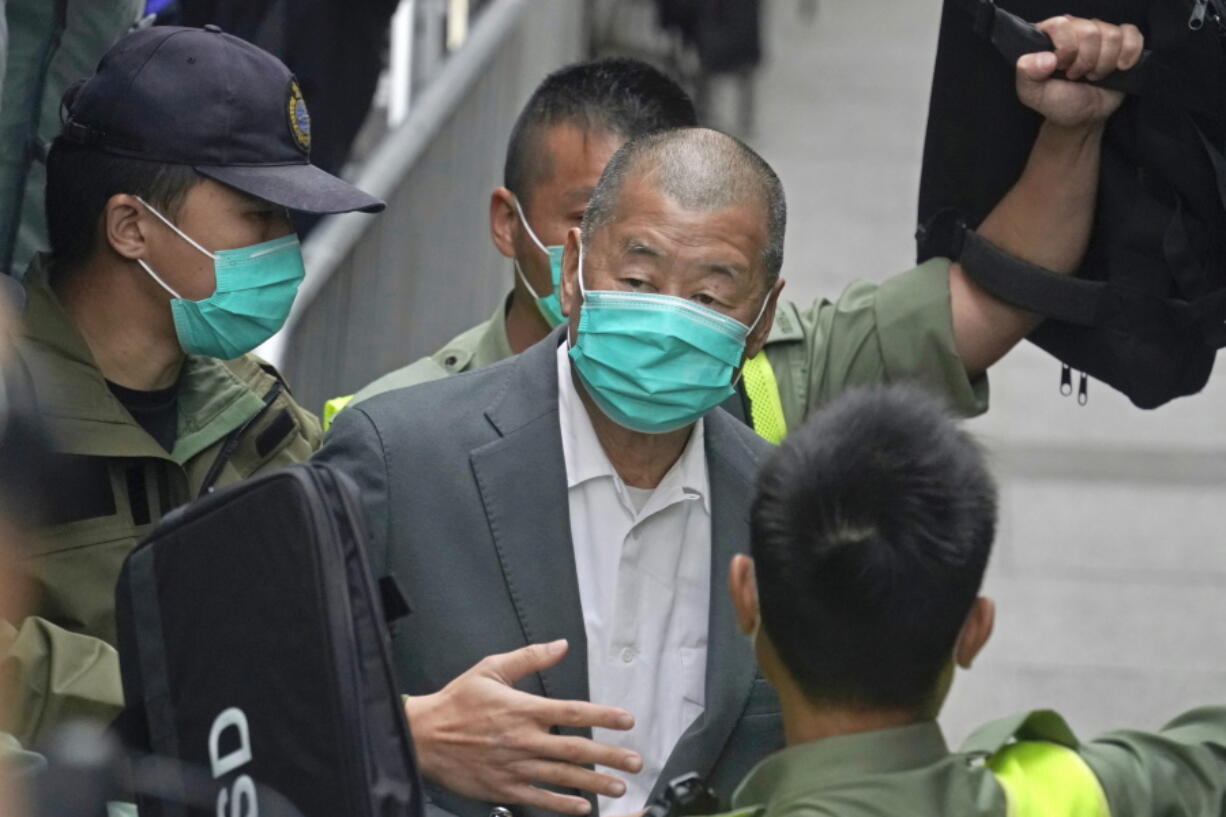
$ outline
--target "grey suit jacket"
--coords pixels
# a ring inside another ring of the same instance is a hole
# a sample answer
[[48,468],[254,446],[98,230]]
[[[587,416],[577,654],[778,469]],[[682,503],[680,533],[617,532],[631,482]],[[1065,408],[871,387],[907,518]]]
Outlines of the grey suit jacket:
[[[358,482],[372,535],[371,564],[376,577],[392,571],[404,588],[413,612],[399,625],[392,641],[396,671],[403,691],[410,694],[434,693],[485,656],[560,638],[568,638],[571,650],[559,665],[520,682],[523,690],[556,699],[588,699],[586,640],[571,537],[567,486],[558,415],[556,351],[561,329],[521,355],[472,373],[381,394],[340,413],[317,459],[345,471]],[[748,515],[758,464],[771,446],[718,408],[707,415],[705,440],[711,493],[713,555],[705,713],[689,726],[668,760],[654,793],[676,776],[697,770],[726,800],[754,763],[783,745],[777,696],[756,670],[749,640],[738,632],[726,588],[730,557],[748,550]],[[486,817],[493,804],[476,802],[436,788],[429,792],[434,805],[462,817]],[[545,812],[525,807],[512,808],[521,817],[541,817]]]

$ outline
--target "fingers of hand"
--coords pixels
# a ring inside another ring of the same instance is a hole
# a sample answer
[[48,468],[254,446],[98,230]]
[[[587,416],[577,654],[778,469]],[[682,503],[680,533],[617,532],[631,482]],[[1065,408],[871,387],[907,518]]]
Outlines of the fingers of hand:
[[1124,41],[1124,31],[1122,27],[1096,21],[1100,29],[1101,47],[1096,65],[1087,74],[1087,78],[1093,81],[1101,80],[1118,69]]
[[1038,24],[1037,28],[1049,37],[1052,41],[1058,69],[1067,71],[1076,59],[1078,51],[1078,40],[1075,28],[1076,21],[1067,15],[1061,15],[1044,21]]
[[1120,27],[1122,39],[1117,65],[1117,70],[1127,70],[1135,66],[1141,58],[1144,48],[1144,37],[1138,28],[1131,24],[1126,24]]
[[525,784],[512,787],[508,792],[507,799],[512,802],[542,809],[548,811],[574,815],[585,815],[591,812],[591,805],[587,800],[575,796],[559,794]]
[[567,651],[568,645],[565,639],[543,644],[534,644],[510,652],[488,656],[476,665],[475,669],[481,674],[510,685],[533,673],[549,668],[560,661]]
[[533,757],[565,762],[579,766],[598,765],[633,774],[641,770],[643,761],[637,753],[581,737],[540,734],[535,736],[525,738],[523,748],[526,754]]
[[1042,82],[1050,77],[1056,70],[1057,60],[1052,52],[1038,52],[1025,55],[1018,59],[1017,68],[1022,80],[1034,83]]
[[539,697],[535,715],[542,724],[548,726],[562,726],[578,728],[587,727],[604,728],[624,731],[634,727],[633,715],[619,708],[603,706],[582,701],[556,701]]
[[626,787],[625,783],[613,777],[579,766],[564,763],[539,760],[531,760],[514,764],[513,770],[517,776],[524,780],[563,788],[567,788],[614,797],[620,797],[625,793]]
[[1076,55],[1071,65],[1065,71],[1067,78],[1071,80],[1078,80],[1086,77],[1097,67],[1102,49],[1104,33],[1101,22],[1090,20],[1078,19],[1073,22],[1076,39]]

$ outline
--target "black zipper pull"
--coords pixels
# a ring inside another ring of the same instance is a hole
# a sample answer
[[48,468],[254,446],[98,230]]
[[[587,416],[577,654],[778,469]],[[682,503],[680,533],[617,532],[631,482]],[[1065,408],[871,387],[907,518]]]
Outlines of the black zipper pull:
[[1070,366],[1066,364],[1062,364],[1060,383],[1059,389],[1062,396],[1070,396],[1073,390],[1072,383],[1072,374]]
[[1191,15],[1188,22],[1188,28],[1195,31],[1203,28],[1209,2],[1209,0],[1194,0]]
[[1077,401],[1079,405],[1084,407],[1088,402],[1088,381],[1089,379],[1086,373],[1082,372],[1080,376],[1078,395]]

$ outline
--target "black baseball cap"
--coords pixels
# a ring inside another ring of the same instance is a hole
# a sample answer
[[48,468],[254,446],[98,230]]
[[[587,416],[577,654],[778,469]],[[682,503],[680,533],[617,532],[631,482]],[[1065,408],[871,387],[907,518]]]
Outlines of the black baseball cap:
[[93,76],[64,95],[62,139],[120,156],[190,166],[201,174],[256,197],[298,211],[321,214],[355,211],[379,212],[385,203],[309,163],[310,117],[295,77],[277,57],[214,26],[195,28],[165,26],[137,30],[118,41],[101,60]]

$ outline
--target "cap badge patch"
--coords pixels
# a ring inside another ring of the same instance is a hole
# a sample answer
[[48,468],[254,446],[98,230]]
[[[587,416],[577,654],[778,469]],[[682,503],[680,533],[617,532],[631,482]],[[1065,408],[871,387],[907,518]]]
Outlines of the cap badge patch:
[[287,107],[290,128],[297,146],[305,153],[309,153],[311,143],[310,128],[310,117],[299,85],[296,80],[291,82]]

